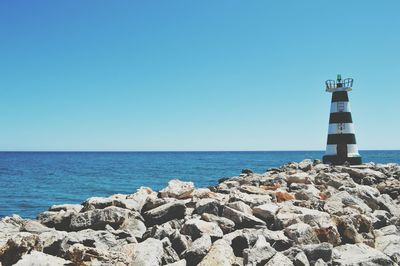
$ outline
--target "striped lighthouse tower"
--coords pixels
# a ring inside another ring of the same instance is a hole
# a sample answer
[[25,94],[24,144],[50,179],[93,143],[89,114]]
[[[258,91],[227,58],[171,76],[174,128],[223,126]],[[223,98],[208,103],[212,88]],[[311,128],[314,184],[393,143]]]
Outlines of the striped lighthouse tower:
[[348,95],[348,91],[352,90],[353,79],[349,78],[342,80],[341,75],[337,75],[337,80],[326,80],[326,91],[332,93],[328,135],[326,152],[323,158],[323,162],[337,165],[340,164],[348,163],[352,165],[362,163],[362,159],[359,154],[356,142],[355,134]]

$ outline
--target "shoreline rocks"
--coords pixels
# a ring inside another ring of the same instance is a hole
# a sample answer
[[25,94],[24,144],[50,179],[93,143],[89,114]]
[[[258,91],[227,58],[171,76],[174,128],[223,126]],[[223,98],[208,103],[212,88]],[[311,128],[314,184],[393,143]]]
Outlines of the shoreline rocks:
[[400,166],[396,164],[378,164],[370,163],[359,166],[333,166],[306,159],[300,163],[292,162],[259,174],[247,169],[235,177],[220,179],[217,185],[207,188],[196,188],[192,182],[186,182],[175,179],[170,181],[166,187],[158,192],[143,186],[131,195],[116,194],[109,197],[92,197],[80,204],[65,204],[52,206],[46,211],[38,215],[37,220],[27,220],[15,215],[0,220],[0,265],[173,265],[177,266],[192,265],[353,265],[399,265],[400,258]]

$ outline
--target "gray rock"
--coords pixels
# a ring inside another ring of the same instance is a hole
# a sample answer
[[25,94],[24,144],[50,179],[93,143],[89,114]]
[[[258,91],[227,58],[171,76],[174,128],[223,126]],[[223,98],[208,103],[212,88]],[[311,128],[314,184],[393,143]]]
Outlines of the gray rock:
[[385,194],[381,194],[377,199],[381,208],[384,210],[388,211],[389,213],[397,218],[400,218],[400,210],[399,206],[395,202],[389,195]]
[[63,204],[59,205],[53,205],[47,210],[50,211],[58,212],[62,210],[65,211],[72,211],[77,213],[81,211],[83,207],[82,205],[78,204]]
[[289,175],[286,176],[286,180],[289,184],[292,183],[301,183],[305,184],[310,182],[309,179],[310,178],[308,173],[300,172],[298,173],[296,173]]
[[148,266],[161,265],[163,253],[164,253],[163,246],[162,242],[159,240],[151,238],[149,238],[144,241],[138,244],[135,250],[132,263],[133,266]]
[[128,218],[132,214],[129,210],[117,207],[112,206],[102,209],[97,209],[78,214],[71,219],[70,229],[76,231],[85,229],[89,228],[94,229],[104,229],[106,225],[110,225],[115,229],[119,228]]
[[351,188],[356,187],[357,184],[355,183],[348,173],[330,173],[320,172],[315,178],[315,184],[320,185],[324,185],[333,187],[337,189],[338,189],[343,186],[345,187],[349,187]]
[[279,252],[278,252],[264,265],[267,266],[274,266],[278,265],[281,266],[292,266],[293,264],[293,262],[287,257],[281,253]]
[[175,229],[175,232],[171,234],[170,238],[171,240],[171,244],[174,249],[178,254],[183,254],[181,253],[188,249],[191,243],[189,236],[183,235],[179,233],[179,230]]
[[168,182],[168,186],[159,192],[162,198],[163,197],[170,197],[172,198],[183,199],[191,197],[192,192],[194,191],[194,187],[193,182],[183,182],[179,180],[175,179]]
[[141,239],[146,231],[146,227],[144,223],[141,220],[134,217],[129,217],[128,215],[128,217],[125,221],[120,227],[120,229],[125,230],[132,234],[135,237]]
[[222,230],[219,227],[216,223],[208,222],[202,220],[196,219],[191,219],[187,221],[186,221],[181,230],[181,234],[189,235],[193,238],[191,239],[196,239],[204,235],[209,235],[212,239],[222,238],[223,234]]
[[250,248],[243,250],[244,265],[264,265],[276,254],[276,250],[267,242],[263,236],[259,236],[256,242],[252,248]]
[[213,243],[212,247],[208,253],[198,265],[199,266],[208,266],[212,265],[225,266],[229,266],[233,265],[236,261],[236,259],[233,253],[233,251],[229,244],[225,241],[225,240],[221,239]]
[[46,211],[41,213],[38,217],[38,221],[44,225],[51,228],[55,228],[56,230],[69,231],[69,226],[72,218],[76,216],[78,213],[73,209],[68,209],[70,210],[50,211]]
[[150,226],[156,224],[161,224],[174,219],[180,219],[184,218],[186,207],[185,208],[185,203],[182,201],[173,201],[175,202],[170,202],[150,210],[143,213],[143,217],[145,218],[145,223]]
[[127,197],[125,198],[134,200],[137,204],[137,211],[141,212],[144,205],[148,202],[150,198],[157,198],[157,193],[152,190],[151,188],[145,187],[140,187],[135,193],[127,196]]
[[310,265],[308,259],[306,255],[302,250],[301,252],[297,253],[297,254],[294,259],[293,264],[296,266],[308,266]]
[[313,165],[313,163],[310,159],[306,159],[302,161],[298,164],[298,166],[302,171],[306,172],[311,170]]
[[185,252],[184,255],[185,260],[187,261],[188,265],[195,265],[199,263],[204,257],[207,253],[211,247],[212,243],[211,241],[211,237],[208,235],[203,235],[203,236],[195,240],[191,245]]
[[233,221],[235,223],[235,227],[239,229],[242,228],[250,228],[256,226],[265,226],[266,224],[265,222],[252,215],[249,215],[239,211],[233,209],[229,207],[225,206],[223,210],[222,216]]
[[362,243],[357,244],[347,244],[336,247],[334,249],[338,257],[333,260],[333,264],[342,266],[359,265],[384,265],[382,266],[389,265],[395,265],[389,257],[384,254],[380,251],[372,248]]
[[252,208],[245,203],[241,201],[237,201],[235,202],[231,202],[226,205],[227,206],[231,208],[244,213],[249,215],[253,215]]
[[208,213],[212,214],[217,215],[219,214],[219,210],[221,207],[220,203],[216,200],[215,199],[203,198],[205,199],[200,199],[200,200],[196,202],[195,212],[198,214]]
[[166,265],[169,266],[186,266],[187,264],[185,259],[181,259],[183,260],[180,260],[176,262],[168,264]]
[[36,221],[30,220],[26,220],[28,221],[24,222],[21,228],[21,231],[28,232],[36,234],[38,234],[49,231],[53,231],[54,229],[49,228]]
[[267,222],[269,222],[273,221],[276,214],[279,208],[275,203],[269,203],[261,205],[255,207],[252,209],[254,216],[255,216]]
[[398,263],[400,263],[400,233],[394,225],[392,225],[383,228],[379,230],[375,230],[375,247],[376,249],[381,251],[388,256],[394,261]]
[[330,224],[330,215],[327,213],[307,208],[290,205],[285,205],[279,209],[276,215],[276,228],[284,228],[292,224],[300,222],[309,223],[315,223],[316,225],[323,224]]
[[212,222],[216,223],[220,227],[224,234],[231,232],[234,230],[235,224],[233,221],[224,217],[222,217],[207,213],[203,213],[201,217],[204,220],[208,222]]
[[11,265],[15,263],[25,254],[29,253],[34,250],[41,251],[42,249],[41,241],[37,235],[26,232],[19,232],[7,240],[6,244],[1,247],[0,252],[0,263],[7,265]]
[[309,225],[304,223],[298,223],[296,224],[290,225],[290,226],[284,229],[285,235],[289,237],[288,238],[292,240],[297,244],[303,245],[308,244],[315,244],[320,243],[316,233],[313,228]]
[[92,197],[88,199],[83,203],[83,207],[81,211],[84,212],[91,210],[99,209],[103,209],[108,207],[113,206],[125,209],[134,210],[139,210],[139,204],[133,199],[128,199],[127,200],[126,195],[115,195],[107,198],[99,197]]
[[309,261],[317,261],[318,259],[322,259],[326,262],[328,262],[332,260],[333,247],[332,244],[327,243],[323,243],[319,244],[313,244],[301,246],[304,251]]
[[71,261],[68,261],[62,258],[57,257],[40,252],[33,250],[31,253],[23,255],[21,259],[15,264],[13,265],[18,266],[61,266],[66,265],[72,263]]
[[231,202],[238,201],[242,201],[251,207],[252,207],[264,204],[272,202],[271,201],[271,196],[269,195],[265,195],[249,194],[245,193],[235,190],[233,190],[229,195],[230,200]]

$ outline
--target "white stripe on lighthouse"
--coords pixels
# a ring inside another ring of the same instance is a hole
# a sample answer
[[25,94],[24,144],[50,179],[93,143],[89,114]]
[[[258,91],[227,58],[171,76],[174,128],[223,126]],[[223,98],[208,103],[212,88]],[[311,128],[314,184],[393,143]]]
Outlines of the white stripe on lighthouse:
[[[359,153],[358,149],[356,144],[347,144],[347,149],[348,157],[356,157],[360,156]],[[337,144],[329,144],[328,146],[327,144],[325,155],[337,155]]]
[[330,113],[343,112],[351,112],[350,103],[348,102],[332,102],[331,105]]
[[325,155],[336,155],[337,153],[337,145],[335,144],[329,144],[328,146],[327,144]]
[[335,123],[333,124],[329,124],[328,134],[355,134],[353,123]]
[[348,153],[348,157],[355,157],[360,156],[358,150],[357,145],[355,144],[349,144],[347,145]]

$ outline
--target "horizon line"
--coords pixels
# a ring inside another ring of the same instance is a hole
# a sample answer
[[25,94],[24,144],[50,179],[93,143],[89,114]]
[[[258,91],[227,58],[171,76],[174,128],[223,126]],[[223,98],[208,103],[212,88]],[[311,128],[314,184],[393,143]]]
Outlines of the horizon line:
[[[89,153],[105,153],[109,152],[120,153],[132,153],[136,152],[139,153],[146,153],[157,152],[161,153],[163,152],[167,153],[170,152],[177,152],[175,153],[184,152],[325,152],[325,150],[310,150],[304,149],[306,150],[0,150],[0,153],[14,152],[16,153],[21,152],[21,153],[25,152],[26,153],[30,152],[35,153],[47,152],[58,153],[76,152]],[[365,150],[358,150],[362,152],[365,151],[400,151],[400,149],[363,149]]]

